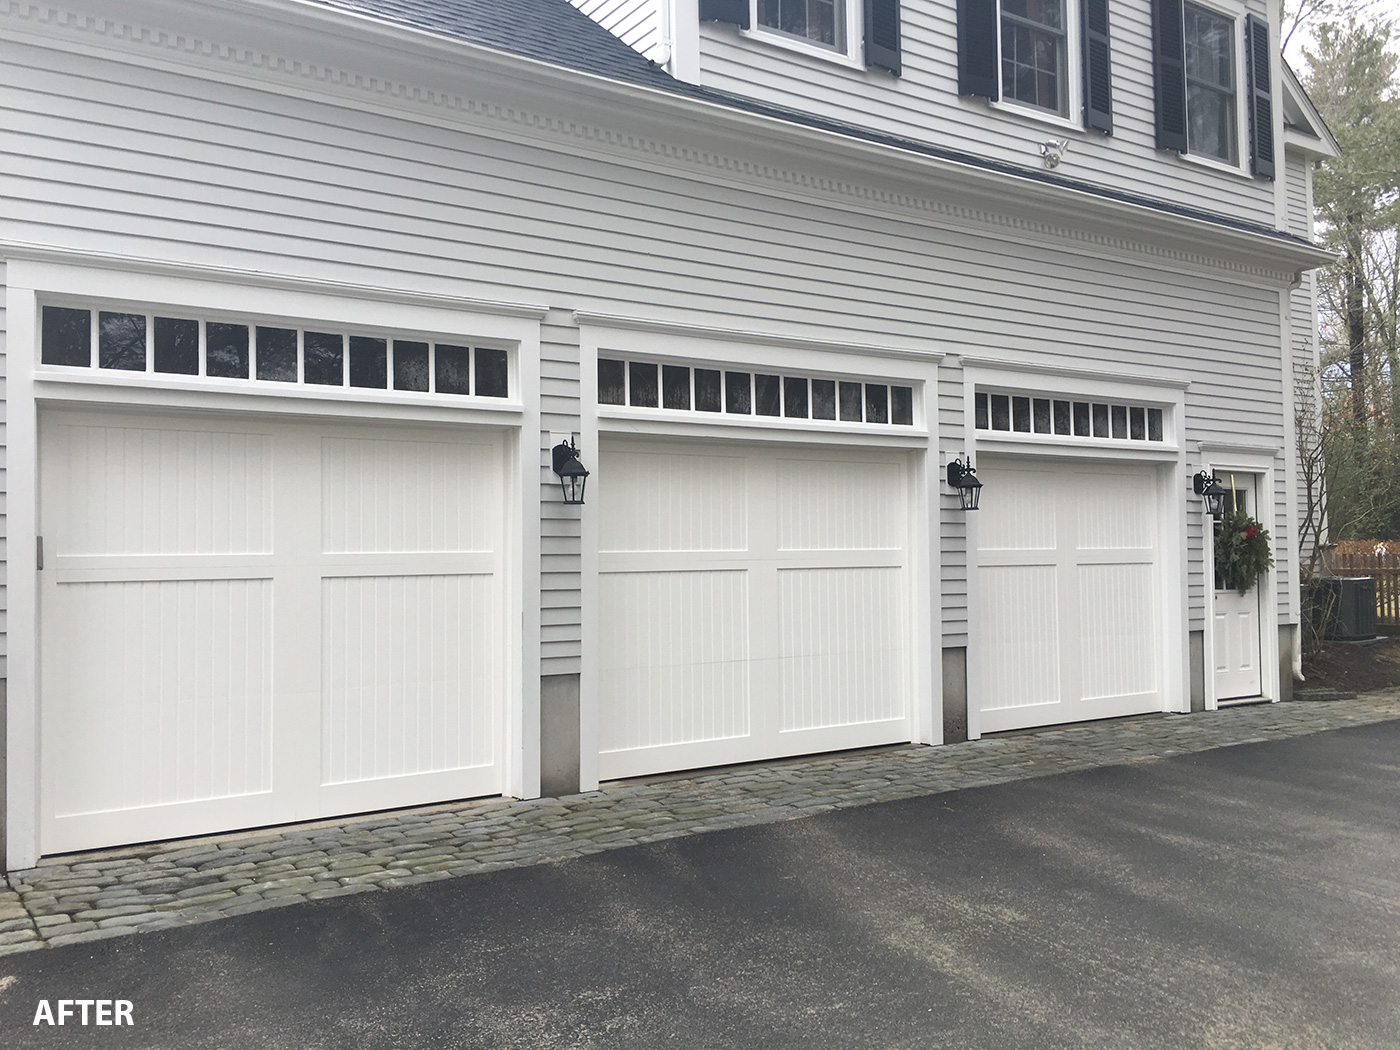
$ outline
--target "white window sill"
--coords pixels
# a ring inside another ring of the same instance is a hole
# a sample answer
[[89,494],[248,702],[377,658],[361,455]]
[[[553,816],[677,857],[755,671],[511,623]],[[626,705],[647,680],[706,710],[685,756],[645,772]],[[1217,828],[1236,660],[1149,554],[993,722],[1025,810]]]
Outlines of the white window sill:
[[867,71],[864,63],[853,58],[850,54],[808,43],[797,37],[761,28],[739,30],[739,35],[743,38],[784,50],[789,51],[838,66],[861,71]]
[[1000,100],[988,100],[987,105],[993,110],[1023,119],[1060,129],[1081,132],[1085,130],[1082,124],[1069,118],[1017,103]]
[[1177,154],[1183,161],[1222,173],[1253,181],[1254,175],[1245,167],[1230,164],[1208,156],[1186,152]]

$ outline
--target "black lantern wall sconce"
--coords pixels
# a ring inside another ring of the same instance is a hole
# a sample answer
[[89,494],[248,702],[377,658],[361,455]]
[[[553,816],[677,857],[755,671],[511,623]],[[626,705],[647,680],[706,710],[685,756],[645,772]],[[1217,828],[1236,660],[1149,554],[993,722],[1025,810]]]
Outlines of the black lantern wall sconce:
[[1192,480],[1194,493],[1203,498],[1207,511],[1213,519],[1219,521],[1223,516],[1224,500],[1227,490],[1214,475],[1202,471],[1195,474]]
[[584,492],[589,472],[578,459],[578,450],[571,438],[554,445],[552,452],[552,470],[559,476],[564,504],[582,505],[584,501]]
[[970,459],[965,465],[961,459],[952,460],[947,466],[947,483],[958,492],[961,510],[974,511],[978,509],[982,482],[977,478],[975,468]]

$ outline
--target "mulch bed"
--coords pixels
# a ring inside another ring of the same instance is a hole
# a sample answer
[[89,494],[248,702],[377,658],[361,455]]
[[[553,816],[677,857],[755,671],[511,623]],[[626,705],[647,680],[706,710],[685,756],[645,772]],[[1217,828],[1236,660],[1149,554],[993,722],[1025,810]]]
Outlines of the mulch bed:
[[1332,642],[1314,659],[1305,663],[1303,669],[1306,682],[1298,685],[1300,691],[1329,691],[1366,692],[1400,686],[1400,628],[1380,627],[1381,633],[1391,634],[1386,640],[1367,644]]

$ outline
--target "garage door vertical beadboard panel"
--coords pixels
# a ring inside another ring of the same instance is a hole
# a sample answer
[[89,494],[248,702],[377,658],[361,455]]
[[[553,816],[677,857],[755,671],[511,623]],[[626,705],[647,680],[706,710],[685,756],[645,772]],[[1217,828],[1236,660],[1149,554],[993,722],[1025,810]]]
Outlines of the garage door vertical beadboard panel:
[[1054,564],[982,565],[979,571],[979,600],[984,652],[982,711],[989,711],[1057,703],[1061,676],[1059,620],[1060,601]]
[[779,551],[828,550],[899,549],[904,545],[904,494],[902,472],[897,463],[794,460],[780,459],[777,464],[777,547]]
[[323,540],[325,553],[407,553],[492,551],[499,513],[499,486],[493,482],[498,468],[491,460],[499,454],[491,445],[416,441],[327,438],[322,442]]
[[1160,680],[1157,655],[1160,637],[1157,612],[1159,597],[1151,561],[1136,564],[1105,564],[1083,565],[1079,567],[1079,601],[1081,657],[1080,695],[1085,698],[1110,697],[1153,692]]
[[[604,552],[666,552],[735,551],[747,548],[748,522],[746,460],[735,456],[610,451],[609,455],[608,498],[600,517],[600,550]],[[678,460],[685,464],[682,470],[675,469]]]
[[61,425],[55,428],[52,449],[65,474],[65,508],[61,549],[68,555],[110,556],[264,554],[272,551],[271,514],[271,439],[267,434],[163,429],[158,427]]
[[909,659],[904,574],[899,568],[779,569],[777,616],[780,632],[781,732],[874,722],[904,717],[909,693]]
[[52,812],[61,817],[104,813],[266,792],[271,788],[272,586],[270,579],[113,582],[57,585],[57,613],[50,621],[61,633],[46,643],[83,658],[50,661],[47,685],[56,702],[46,710],[52,722],[63,727],[46,756],[67,774],[53,781]]
[[600,655],[600,750],[604,753],[744,737],[750,733],[748,667],[749,654],[748,581],[745,571],[681,571],[603,573],[600,582],[600,613],[604,626]]
[[493,760],[494,706],[501,689],[497,638],[492,613],[495,603],[493,581],[488,575],[420,575],[335,578],[323,580],[323,774],[326,785],[490,765]]
[[980,550],[1054,550],[1059,542],[1057,533],[1058,517],[1056,510],[1058,499],[1054,479],[1039,471],[1003,469],[996,471],[1000,483],[994,511],[978,518]]

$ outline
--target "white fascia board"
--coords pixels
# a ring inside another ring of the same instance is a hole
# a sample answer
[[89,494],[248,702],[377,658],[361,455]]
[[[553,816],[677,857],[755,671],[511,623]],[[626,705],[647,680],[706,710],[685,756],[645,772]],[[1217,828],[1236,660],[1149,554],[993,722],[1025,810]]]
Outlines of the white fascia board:
[[1291,67],[1285,61],[1282,80],[1285,96],[1284,102],[1299,111],[1308,128],[1285,128],[1285,140],[1287,144],[1290,135],[1313,145],[1313,150],[1319,157],[1340,157],[1340,147],[1330,130]]
[[[928,185],[975,206],[1004,209],[1008,201],[1031,206],[1044,219],[1079,223],[1095,231],[1110,232],[1189,252],[1206,252],[1233,261],[1291,272],[1329,265],[1336,255],[1316,247],[1198,217],[1177,214],[1148,205],[1109,198],[1087,190],[987,168],[974,163],[930,155],[913,148],[874,142],[773,115],[760,114],[590,73],[470,42],[431,30],[386,22],[365,14],[325,7],[310,0],[185,0],[179,7],[187,13],[198,4],[220,14],[246,17],[249,8],[261,9],[266,19],[336,35],[346,44],[396,46],[412,57],[438,56],[450,64],[453,75],[463,81],[478,80],[493,94],[506,85],[529,105],[593,104],[600,114],[616,114],[623,105],[633,114],[652,116],[662,128],[682,124],[730,139],[736,150],[751,149],[754,141],[795,150],[805,157],[847,165],[867,175],[874,171]],[[145,0],[138,6],[154,12],[160,0]],[[135,2],[125,11],[130,18],[139,8]]]
[[1315,160],[1329,159],[1340,155],[1330,148],[1327,143],[1317,137],[1292,126],[1285,126],[1283,139],[1285,151],[1299,153]]

